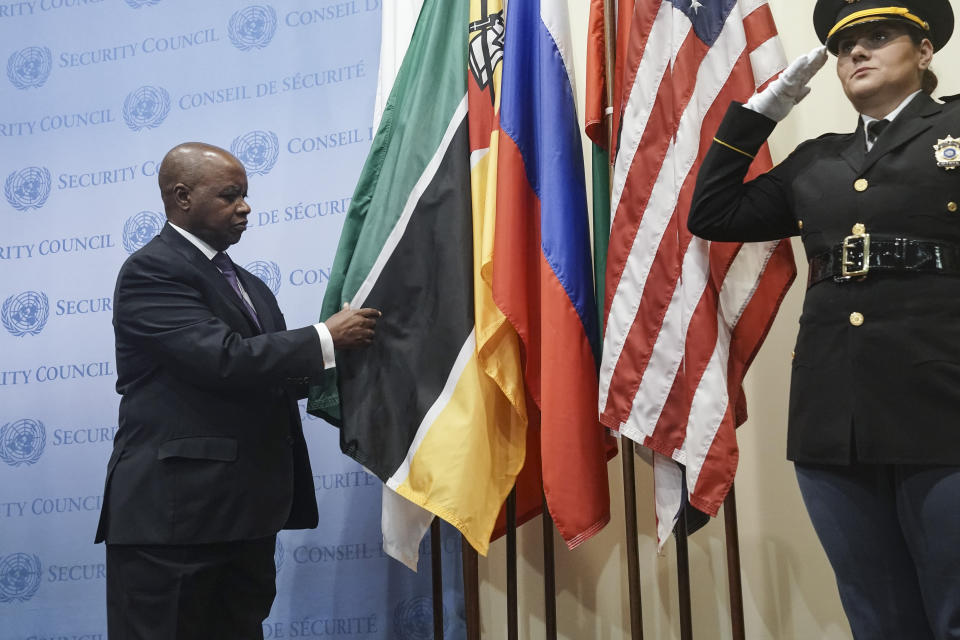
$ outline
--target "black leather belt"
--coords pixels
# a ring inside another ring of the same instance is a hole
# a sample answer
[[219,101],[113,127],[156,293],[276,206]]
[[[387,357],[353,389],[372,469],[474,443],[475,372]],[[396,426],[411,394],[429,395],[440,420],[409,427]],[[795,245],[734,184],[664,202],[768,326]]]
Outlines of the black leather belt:
[[864,277],[873,272],[922,273],[935,273],[960,275],[960,246],[949,243],[913,240],[905,238],[894,238],[872,237],[868,234],[845,237],[844,241],[830,250],[809,259],[808,288],[831,277],[837,282],[846,282]]

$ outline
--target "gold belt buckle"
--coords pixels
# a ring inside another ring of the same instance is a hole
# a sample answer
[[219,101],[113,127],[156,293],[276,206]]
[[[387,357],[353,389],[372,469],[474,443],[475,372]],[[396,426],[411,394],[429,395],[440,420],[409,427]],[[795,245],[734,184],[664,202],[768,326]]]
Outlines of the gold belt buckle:
[[[865,233],[857,235],[851,235],[844,238],[842,248],[841,277],[845,279],[858,276],[864,276],[869,272],[870,238],[870,234]],[[848,252],[858,248],[858,243],[862,248],[862,258],[859,263],[851,262],[848,257]]]

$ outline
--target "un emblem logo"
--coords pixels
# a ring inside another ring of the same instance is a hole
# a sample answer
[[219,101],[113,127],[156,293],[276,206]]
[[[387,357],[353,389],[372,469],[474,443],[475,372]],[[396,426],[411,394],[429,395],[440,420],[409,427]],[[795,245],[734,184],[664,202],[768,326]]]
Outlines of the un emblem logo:
[[128,5],[134,9],[138,9],[145,6],[149,6],[157,4],[161,1],[159,0],[125,0]]
[[228,28],[229,38],[234,46],[243,51],[262,48],[268,45],[275,34],[277,23],[276,11],[270,5],[253,5],[235,12],[231,17]]
[[282,567],[284,559],[284,548],[282,543],[278,537],[276,541],[275,553],[274,557],[276,572],[279,573]]
[[28,334],[34,335],[40,333],[45,326],[49,313],[49,304],[47,296],[43,292],[28,291],[6,298],[0,311],[0,318],[7,331],[18,338]]
[[234,139],[231,144],[230,152],[242,162],[248,174],[267,174],[273,167],[277,159],[279,151],[279,144],[277,135],[270,131],[251,131]]
[[15,87],[19,89],[37,88],[43,86],[50,74],[52,67],[52,55],[50,49],[46,47],[28,47],[15,52],[9,57],[7,70],[8,78]]
[[0,459],[10,466],[31,465],[38,461],[44,450],[46,440],[45,427],[41,421],[25,418],[0,426]]
[[270,261],[257,260],[243,266],[245,269],[257,277],[267,285],[274,295],[278,294],[281,282],[281,276],[279,267],[277,263]]
[[52,181],[50,171],[44,167],[28,167],[18,171],[12,172],[7,178],[5,184],[5,196],[10,205],[18,210],[23,211],[33,208],[38,209],[44,205],[50,193]]
[[0,603],[19,601],[24,602],[32,598],[40,586],[41,578],[41,564],[38,556],[21,553],[14,553],[6,556],[0,556]]
[[[434,637],[433,620],[433,602],[431,597],[421,596],[398,602],[394,612],[394,626],[396,637],[402,640],[430,640]],[[443,615],[445,632],[448,629],[446,609],[444,608]]]
[[126,220],[123,230],[123,245],[126,251],[131,254],[135,252],[160,233],[166,219],[161,214],[150,211],[141,211]]
[[170,100],[169,93],[161,87],[143,86],[133,91],[126,97],[123,107],[123,116],[127,126],[135,132],[145,128],[154,128],[160,125],[168,115],[170,107]]

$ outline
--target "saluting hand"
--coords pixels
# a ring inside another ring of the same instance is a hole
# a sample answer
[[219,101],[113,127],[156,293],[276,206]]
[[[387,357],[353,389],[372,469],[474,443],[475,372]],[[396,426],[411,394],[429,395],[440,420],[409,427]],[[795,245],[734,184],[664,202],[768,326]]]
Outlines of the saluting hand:
[[328,318],[324,323],[332,336],[335,348],[339,349],[359,347],[369,345],[374,338],[376,323],[382,314],[379,310],[371,308],[350,309],[349,303],[344,303],[342,309]]
[[807,85],[811,78],[822,68],[828,57],[826,46],[820,46],[794,60],[780,76],[761,92],[752,96],[744,106],[769,118],[778,122],[785,118],[794,105],[798,104],[811,90]]

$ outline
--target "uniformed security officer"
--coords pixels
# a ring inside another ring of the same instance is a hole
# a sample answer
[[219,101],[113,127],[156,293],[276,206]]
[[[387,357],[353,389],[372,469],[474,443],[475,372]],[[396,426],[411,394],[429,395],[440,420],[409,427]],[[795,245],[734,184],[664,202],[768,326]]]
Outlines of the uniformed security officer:
[[[929,96],[937,82],[929,67],[934,54],[952,36],[954,17],[948,0],[817,0],[813,23],[823,46],[798,59],[774,83],[744,104],[731,105],[700,170],[688,225],[693,234],[718,241],[762,241],[800,235],[809,261],[809,277],[793,364],[787,457],[794,461],[805,504],[835,572],[842,602],[856,639],[960,638],[960,293],[960,101],[937,102]],[[810,91],[806,84],[827,59],[827,50],[837,56],[837,72],[845,93],[860,115],[854,133],[825,135],[801,144],[783,163],[753,181],[742,183],[753,157],[781,118]]]

